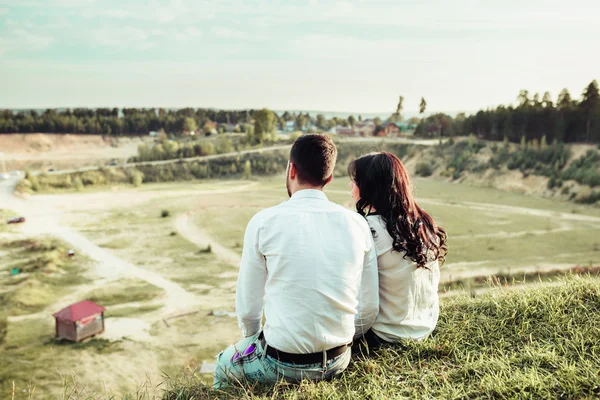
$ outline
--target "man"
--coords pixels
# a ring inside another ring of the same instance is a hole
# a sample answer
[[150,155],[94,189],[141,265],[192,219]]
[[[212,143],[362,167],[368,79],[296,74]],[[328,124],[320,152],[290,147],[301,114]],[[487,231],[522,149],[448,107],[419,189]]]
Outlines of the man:
[[[228,382],[248,380],[270,383],[283,379],[290,381],[330,379],[340,374],[348,366],[350,359],[350,345],[354,337],[362,336],[371,326],[378,313],[378,276],[376,255],[370,230],[363,217],[329,201],[323,192],[323,187],[331,181],[338,151],[331,139],[324,135],[310,134],[299,137],[292,147],[288,164],[286,184],[290,200],[254,215],[245,232],[243,251],[236,292],[236,309],[240,328],[245,339],[229,347],[218,356],[214,387],[221,388]],[[263,309],[266,321],[261,332]]]

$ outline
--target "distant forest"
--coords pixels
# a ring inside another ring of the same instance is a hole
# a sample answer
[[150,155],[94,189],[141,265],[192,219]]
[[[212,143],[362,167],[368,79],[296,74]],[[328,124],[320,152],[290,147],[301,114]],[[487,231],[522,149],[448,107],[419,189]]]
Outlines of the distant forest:
[[[594,79],[584,90],[580,100],[573,99],[567,89],[562,89],[555,103],[549,93],[531,95],[526,89],[518,94],[516,105],[500,106],[494,109],[480,110],[476,114],[468,116],[462,113],[453,117],[444,113],[435,114],[419,120],[415,135],[422,137],[442,137],[474,135],[482,139],[493,140],[508,140],[512,142],[539,140],[545,137],[548,142],[600,142],[600,98],[598,84]],[[202,131],[206,133],[225,132],[247,132],[252,129],[255,115],[261,110],[223,110],[186,108],[175,110],[160,108],[143,109],[133,108],[100,108],[96,109],[77,108],[73,109],[48,109],[44,111],[30,110],[26,111],[0,110],[0,133],[62,133],[116,135],[146,135],[151,131],[163,131],[169,134],[178,134],[184,131]],[[359,116],[355,117],[326,119],[323,114],[286,113],[276,117],[274,128],[285,129],[289,127],[288,122],[293,121],[295,130],[328,130],[337,126],[352,127],[363,119]],[[391,115],[389,121],[396,122],[402,117],[397,113]],[[423,98],[421,106],[423,112],[426,104]],[[376,118],[375,123],[379,125],[384,122]]]

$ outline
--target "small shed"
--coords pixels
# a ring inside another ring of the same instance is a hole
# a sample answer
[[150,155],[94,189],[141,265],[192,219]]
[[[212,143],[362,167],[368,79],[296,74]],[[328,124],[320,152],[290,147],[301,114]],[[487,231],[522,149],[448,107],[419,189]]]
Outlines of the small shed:
[[85,300],[71,305],[53,314],[56,320],[56,339],[64,339],[76,342],[80,341],[86,338],[104,332],[104,314],[105,308],[89,300]]

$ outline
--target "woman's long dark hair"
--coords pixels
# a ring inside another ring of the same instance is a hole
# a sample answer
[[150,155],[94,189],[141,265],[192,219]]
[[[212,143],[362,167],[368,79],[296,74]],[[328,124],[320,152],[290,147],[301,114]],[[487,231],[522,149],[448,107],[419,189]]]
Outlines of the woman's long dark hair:
[[437,259],[440,265],[444,264],[447,251],[447,236],[444,229],[436,225],[432,217],[417,205],[414,199],[411,183],[407,171],[398,157],[388,152],[379,152],[365,155],[351,162],[348,168],[348,173],[359,188],[360,198],[356,205],[357,211],[365,217],[372,209],[383,218],[389,233],[393,240],[393,250],[404,253],[404,257],[416,262],[418,268],[426,268],[427,263]]

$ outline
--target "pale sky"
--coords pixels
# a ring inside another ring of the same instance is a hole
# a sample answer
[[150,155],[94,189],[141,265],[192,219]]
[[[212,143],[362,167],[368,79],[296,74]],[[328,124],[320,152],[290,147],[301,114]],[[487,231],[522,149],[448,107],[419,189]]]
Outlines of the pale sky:
[[0,108],[93,107],[172,107],[259,108],[361,112],[393,112],[399,95],[405,96],[405,111],[416,111],[422,95],[426,98],[431,111],[469,111],[514,102],[520,88],[535,92],[550,91],[554,99],[564,86],[577,98],[592,79],[600,79],[600,0],[349,0],[345,1],[169,0],[159,1],[89,0],[0,0]]

